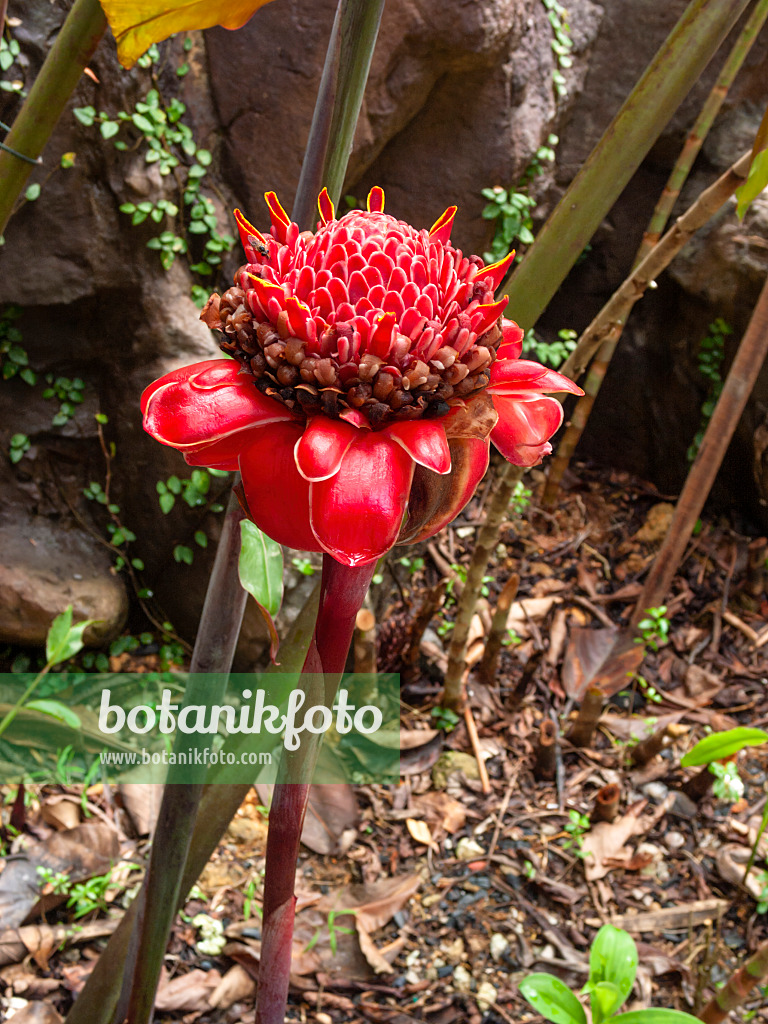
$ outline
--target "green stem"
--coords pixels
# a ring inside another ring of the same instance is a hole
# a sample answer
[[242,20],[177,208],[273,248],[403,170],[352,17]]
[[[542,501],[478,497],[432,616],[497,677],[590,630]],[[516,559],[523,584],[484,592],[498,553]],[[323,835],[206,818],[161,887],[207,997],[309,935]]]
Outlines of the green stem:
[[333,202],[338,204],[340,198],[384,5],[384,0],[365,0],[361,3],[350,0],[340,0],[335,16],[292,216],[301,227],[310,228],[314,223],[316,198],[325,184]]
[[52,663],[48,663],[35,678],[30,684],[22,696],[7,713],[0,724],[0,736],[4,735],[3,734],[12,723],[19,712],[42,680],[52,667]]
[[[107,21],[98,0],[76,0],[65,21],[5,141],[6,146],[37,162],[58,120],[107,27]],[[34,165],[0,148],[0,236],[4,230],[12,213],[15,203]]]
[[700,75],[737,18],[747,5],[748,0],[692,0],[555,209],[509,282],[507,313],[525,328],[533,326],[654,142]]
[[[637,252],[633,265],[634,270],[657,244],[692,166],[734,79],[749,52],[757,34],[768,16],[768,0],[758,0],[730,53],[686,141],[660,197]],[[560,442],[556,456],[550,461],[543,503],[547,507],[555,504],[562,476],[585,429],[594,404],[623,331],[623,327],[636,300],[635,296],[628,296],[624,308],[619,313],[591,366],[584,385],[585,394],[577,403],[569,425]]]
[[466,646],[470,626],[482,588],[483,579],[492,554],[498,542],[499,533],[509,511],[509,505],[515,486],[522,476],[522,468],[506,463],[500,473],[495,492],[487,508],[485,523],[479,533],[458,605],[448,653],[448,665],[446,670],[443,705],[457,711],[463,706],[462,680],[466,667]]
[[[150,1020],[164,955],[177,907],[185,894],[181,890],[182,873],[189,849],[194,825],[203,793],[205,766],[201,766],[198,778],[189,779],[188,769],[171,769],[164,791],[155,832],[163,841],[153,843],[145,882],[138,898],[137,925],[124,971],[124,981],[118,1005],[119,1011],[128,1013],[132,1024],[142,1024]],[[248,595],[240,586],[237,571],[242,511],[233,492],[230,500],[202,613],[185,696],[185,704],[216,703],[223,699]],[[178,734],[175,746],[189,747],[190,737]],[[209,746],[213,738],[196,737],[199,746]],[[178,780],[174,772],[185,776],[185,781]]]

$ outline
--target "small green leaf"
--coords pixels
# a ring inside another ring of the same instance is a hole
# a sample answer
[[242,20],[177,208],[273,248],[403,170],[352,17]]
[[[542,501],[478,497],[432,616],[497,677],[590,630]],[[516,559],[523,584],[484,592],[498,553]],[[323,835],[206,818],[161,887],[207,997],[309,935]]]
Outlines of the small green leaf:
[[633,986],[638,964],[637,948],[633,939],[627,932],[610,925],[605,925],[598,931],[590,951],[590,966],[589,983],[593,988],[601,983],[605,982],[615,986],[621,996],[607,1016],[626,1000]]
[[277,614],[282,601],[283,591],[283,560],[281,547],[249,521],[245,520],[241,522],[241,547],[238,570],[241,586],[255,598],[270,633],[271,643],[271,659],[275,661],[279,642],[273,616]]
[[611,982],[600,981],[589,992],[593,1024],[600,1024],[614,1013],[620,1007],[624,1000],[618,987]]
[[100,128],[100,132],[103,138],[107,140],[111,138],[119,132],[120,126],[118,122],[107,120],[101,123]]
[[241,547],[238,570],[241,584],[270,615],[276,615],[281,605],[283,588],[282,578],[283,566],[282,550],[279,545],[265,534],[252,522],[245,520],[241,522]]
[[131,118],[132,122],[137,129],[145,135],[154,135],[156,131],[156,127],[154,123],[142,114],[138,113],[134,113]]
[[94,123],[96,115],[95,109],[91,106],[85,106],[87,107],[75,108],[73,109],[73,113],[76,119],[82,124],[86,126],[90,126]]
[[682,758],[680,763],[683,767],[702,765],[729,757],[746,746],[758,746],[768,742],[768,733],[758,728],[739,727],[710,735],[701,740]]
[[535,973],[524,978],[519,985],[519,991],[533,1008],[553,1024],[586,1024],[586,1013],[574,994],[558,977],[545,973]]
[[28,201],[32,202],[38,199],[41,193],[41,185],[38,183],[34,183],[27,188],[25,192],[25,197]]
[[195,542],[202,548],[207,548],[208,543],[208,539],[206,533],[201,530],[197,530],[194,535]]
[[71,728],[77,730],[81,729],[82,723],[78,715],[65,705],[58,701],[43,699],[29,701],[25,706],[24,704],[25,709],[35,710],[39,712],[50,716],[62,722]]
[[175,502],[175,498],[173,494],[166,492],[159,495],[159,504],[161,509],[164,514],[168,514],[174,506]]
[[85,620],[74,625],[72,624],[73,608],[71,604],[65,611],[55,618],[48,632],[46,640],[46,660],[48,664],[57,664],[72,657],[80,651],[84,645],[83,634],[85,630],[95,620]]

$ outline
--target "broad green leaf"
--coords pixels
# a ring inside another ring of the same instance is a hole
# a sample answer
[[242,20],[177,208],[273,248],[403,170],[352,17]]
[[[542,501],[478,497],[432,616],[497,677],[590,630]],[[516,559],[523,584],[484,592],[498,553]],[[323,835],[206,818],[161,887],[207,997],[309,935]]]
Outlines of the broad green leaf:
[[586,1013],[574,994],[558,977],[545,973],[535,973],[523,979],[519,985],[519,991],[530,1005],[553,1024],[586,1024]]
[[62,722],[75,730],[79,730],[82,724],[81,720],[77,714],[65,705],[58,701],[43,699],[28,701],[25,707],[28,710],[34,710],[50,716]]
[[694,746],[681,760],[681,765],[685,767],[703,765],[729,757],[746,746],[758,746],[768,742],[768,733],[758,728],[739,727],[734,729],[712,734],[706,737]]
[[593,1024],[601,1024],[617,1010],[624,1000],[621,992],[617,985],[607,981],[600,981],[589,991]]
[[46,640],[46,661],[54,664],[62,660],[58,653],[65,647],[67,637],[72,625],[73,606],[69,605],[64,612],[55,618],[49,629]]
[[736,189],[735,194],[737,201],[737,216],[742,219],[753,200],[768,186],[768,149],[764,149],[754,157],[746,181]]
[[684,1012],[659,1008],[651,1008],[641,1010],[631,1011],[612,1017],[611,1024],[701,1024],[700,1019]]
[[281,546],[263,533],[254,523],[244,519],[241,523],[241,547],[238,568],[240,582],[244,589],[254,597],[269,629],[271,640],[271,657],[274,662],[276,656],[279,642],[273,618],[279,610],[283,594],[283,560]]
[[72,617],[73,609],[71,605],[55,619],[49,630],[46,641],[46,660],[48,664],[54,665],[73,657],[84,647],[83,634],[85,629],[96,620],[84,620],[72,626]]
[[217,25],[230,29],[237,29],[246,23],[255,12],[270,0],[186,0],[101,0],[101,4],[117,42],[119,59],[125,68],[130,68],[152,44],[163,40],[176,33],[204,29]]
[[637,948],[633,939],[627,932],[607,924],[600,928],[590,949],[590,965],[589,984],[593,988],[603,982],[609,983],[617,988],[620,994],[620,999],[613,1008],[614,1010],[624,1002],[631,991],[635,978],[638,962]]

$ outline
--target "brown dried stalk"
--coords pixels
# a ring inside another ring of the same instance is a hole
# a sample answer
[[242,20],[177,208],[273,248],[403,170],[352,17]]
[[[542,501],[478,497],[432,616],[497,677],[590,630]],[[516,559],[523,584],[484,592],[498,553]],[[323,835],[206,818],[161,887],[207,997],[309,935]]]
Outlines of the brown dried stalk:
[[567,737],[574,746],[581,747],[588,747],[591,743],[599,719],[602,712],[605,696],[601,689],[594,687],[590,687],[584,697],[577,716]]
[[550,781],[555,779],[557,759],[557,729],[555,723],[549,719],[544,719],[540,725],[538,740],[535,751],[534,776],[537,780]]
[[590,819],[592,823],[601,822],[611,822],[617,817],[621,792],[619,785],[615,784],[609,784],[604,786],[595,794],[593,810]]
[[516,597],[520,580],[519,575],[512,574],[499,595],[482,659],[478,667],[478,674],[481,681],[487,685],[491,685],[495,679],[500,652],[507,629],[507,622],[510,608]]
[[496,545],[501,528],[508,514],[509,504],[516,484],[522,476],[522,468],[507,463],[500,472],[495,491],[487,509],[485,524],[479,531],[463,590],[457,606],[454,628],[451,635],[443,699],[444,706],[459,711],[463,705],[462,679],[466,666],[466,648],[469,629],[482,588],[483,578]]

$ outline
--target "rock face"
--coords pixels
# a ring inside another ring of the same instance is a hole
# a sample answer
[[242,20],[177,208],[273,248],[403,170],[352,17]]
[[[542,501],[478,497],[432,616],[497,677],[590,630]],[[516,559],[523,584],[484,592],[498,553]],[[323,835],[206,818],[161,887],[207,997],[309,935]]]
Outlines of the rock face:
[[[275,189],[288,209],[295,191],[335,6],[334,0],[284,0],[263,8],[237,33],[217,29],[164,44],[154,69],[120,70],[108,37],[90,65],[97,81],[84,77],[45,152],[45,164],[32,178],[43,185],[39,200],[23,204],[11,222],[0,255],[0,305],[19,304],[22,343],[37,374],[83,378],[84,400],[64,427],[51,424],[56,403],[20,380],[0,381],[0,448],[7,453],[12,435],[25,433],[30,447],[16,464],[0,454],[0,527],[6,575],[0,584],[0,635],[17,642],[41,642],[49,618],[73,601],[77,613],[105,619],[103,637],[118,628],[125,611],[125,585],[111,572],[105,508],[84,500],[83,489],[109,477],[121,520],[137,535],[129,553],[145,562],[137,584],[151,590],[154,614],[193,640],[221,521],[208,507],[229,485],[214,479],[205,502],[190,508],[180,497],[166,516],[158,507],[157,482],[191,477],[179,454],[150,440],[141,429],[137,397],[150,381],[176,366],[218,354],[189,297],[191,285],[214,287],[189,266],[200,257],[200,242],[185,234],[193,254],[165,271],[147,242],[165,227],[184,235],[190,218],[131,226],[120,204],[166,200],[182,205],[177,180],[144,160],[144,142],[134,127],[121,128],[124,152],[72,116],[71,107],[91,107],[115,120],[156,88],[166,104],[178,96],[195,142],[213,154],[204,189],[224,231],[233,231],[230,210],[239,204],[257,224],[265,221],[264,190]],[[515,184],[550,133],[560,135],[556,169],[536,179],[539,219],[552,207],[682,11],[687,0],[575,0],[567,6],[574,65],[564,72],[567,96],[555,94],[552,28],[542,0],[387,0],[344,191],[362,199],[374,183],[385,187],[389,212],[427,227],[451,204],[460,206],[453,238],[466,252],[486,249],[493,229],[481,216],[483,187]],[[698,426],[704,385],[696,367],[696,346],[714,316],[728,318],[738,338],[766,270],[766,208],[758,203],[743,226],[728,212],[692,242],[654,293],[639,306],[596,408],[583,451],[597,455],[606,450],[665,489],[677,489],[686,471],[685,451]],[[627,271],[644,225],[689,124],[717,72],[713,65],[694,90],[593,240],[590,256],[573,272],[539,326],[543,336],[586,324]],[[749,143],[765,99],[768,63],[765,39],[754,48],[696,168],[691,192],[709,182]],[[743,421],[720,485],[724,492],[735,478],[755,480],[752,492],[738,496],[754,515],[768,495],[768,384],[762,380]],[[33,80],[62,18],[65,5],[11,0],[9,12],[23,52],[6,77]],[[259,616],[247,612],[238,667],[251,668],[264,638]],[[0,118],[9,123],[18,109],[17,96],[1,91]],[[230,280],[240,255],[226,253],[218,287]],[[173,558],[180,545],[195,552],[192,566]],[[101,444],[94,413],[107,414]],[[59,168],[62,153],[74,153],[74,167]],[[192,538],[202,529],[210,540],[205,551]],[[184,78],[175,72],[182,60],[192,69]]]
[[95,620],[85,633],[85,642],[98,647],[115,638],[123,628],[128,614],[128,598],[121,580],[109,572],[111,560],[108,555],[80,530],[62,528],[43,517],[35,517],[22,522],[0,522],[0,547],[4,554],[0,575],[0,640],[32,646],[44,646],[47,632],[54,618],[72,604],[75,622],[88,618]]

